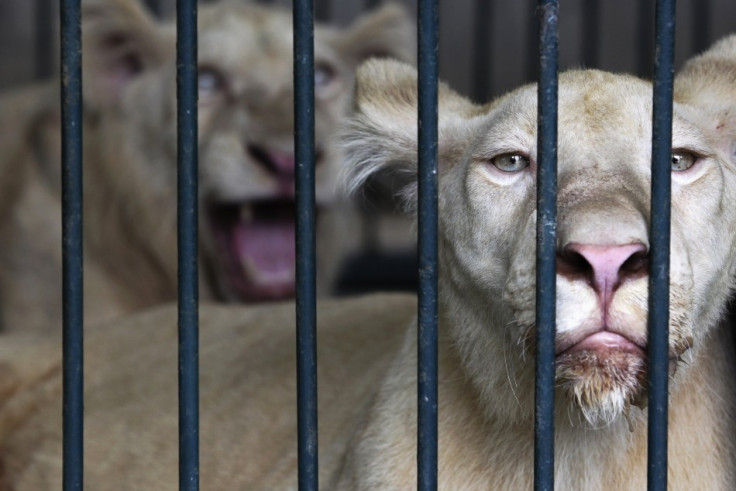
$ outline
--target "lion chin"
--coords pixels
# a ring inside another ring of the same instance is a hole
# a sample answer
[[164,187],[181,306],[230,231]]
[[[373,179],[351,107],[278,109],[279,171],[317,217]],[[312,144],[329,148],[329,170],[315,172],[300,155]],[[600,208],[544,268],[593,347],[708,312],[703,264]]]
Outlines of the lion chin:
[[557,357],[556,366],[556,378],[559,386],[572,405],[578,409],[589,425],[596,427],[609,425],[622,416],[626,416],[631,406],[646,407],[646,359],[643,353],[634,353],[624,350],[615,350],[603,352],[596,350],[580,350],[572,353],[564,353]]

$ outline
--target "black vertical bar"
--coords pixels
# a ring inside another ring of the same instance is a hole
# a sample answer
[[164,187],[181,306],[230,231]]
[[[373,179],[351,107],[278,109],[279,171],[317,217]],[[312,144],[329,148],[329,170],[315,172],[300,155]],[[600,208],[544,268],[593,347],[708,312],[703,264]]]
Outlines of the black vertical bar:
[[536,376],[535,399],[535,469],[534,484],[535,490],[554,490],[554,408],[556,288],[556,237],[557,217],[556,206],[557,184],[557,140],[558,46],[558,3],[553,0],[539,0],[540,27],[539,45],[538,128],[537,239],[536,321],[537,331]]
[[691,6],[692,12],[692,21],[691,25],[692,31],[692,51],[696,53],[704,51],[710,43],[711,26],[710,22],[711,4],[711,0],[700,0],[697,2],[692,2]]
[[438,91],[438,0],[420,0],[418,4],[418,136],[419,156],[418,167],[418,258],[419,266],[418,318],[418,490],[437,490],[438,443],[437,439],[438,399],[437,376],[438,368],[437,339],[437,183]]
[[330,20],[331,12],[331,5],[330,0],[317,0],[314,3],[314,15],[318,21],[324,22]]
[[[527,81],[532,81],[538,79],[539,62],[538,58],[539,24],[537,16],[532,14],[526,35],[527,39],[527,44],[525,56],[525,75]],[[539,0],[527,0],[529,3],[529,8],[530,12],[535,13]]]
[[599,38],[601,33],[600,26],[600,4],[599,0],[586,0],[582,2],[582,17],[581,21],[582,31],[582,44],[583,50],[582,55],[583,65],[586,67],[596,67],[598,64]]
[[492,59],[491,55],[492,49],[491,40],[489,34],[493,30],[488,28],[492,22],[493,0],[477,0],[475,4],[473,33],[474,39],[474,60],[473,65],[474,69],[473,78],[474,82],[473,95],[476,101],[485,101],[492,92]]
[[636,71],[638,76],[647,78],[651,76],[653,45],[652,26],[653,28],[653,14],[652,3],[649,1],[640,1],[639,5],[637,27],[637,33],[638,41],[636,45],[638,50],[636,54],[636,59],[637,67]]
[[34,38],[35,70],[35,78],[40,79],[45,79],[51,77],[53,68],[52,49],[52,34],[53,30],[52,15],[52,10],[53,4],[51,0],[35,0],[35,34]]
[[294,27],[295,144],[297,217],[296,223],[296,304],[297,344],[297,370],[299,485],[300,490],[318,490],[318,430],[317,407],[317,351],[316,346],[315,213],[315,178],[314,171],[315,161],[314,68],[314,6],[312,0],[296,0],[294,4],[293,19]]
[[63,487],[65,491],[81,490],[83,486],[83,287],[82,143],[81,14],[80,0],[61,0],[60,8],[61,50],[62,162],[62,232],[63,276],[63,457]]
[[145,0],[144,2],[151,12],[153,12],[157,17],[161,17],[163,13],[163,10],[161,4],[161,0]]
[[199,486],[199,434],[198,339],[198,296],[197,241],[198,153],[197,98],[198,94],[197,71],[197,9],[196,0],[177,0],[177,136],[178,174],[177,192],[178,202],[178,318],[179,340],[179,485],[181,490],[197,490]]
[[650,491],[667,489],[667,457],[669,334],[669,271],[670,237],[671,155],[672,128],[674,60],[675,0],[658,0],[656,4],[655,28],[656,44],[654,63],[653,123],[652,136],[652,194],[650,239],[651,249],[651,269],[649,285],[649,300],[648,379],[649,383],[648,436],[648,487]]

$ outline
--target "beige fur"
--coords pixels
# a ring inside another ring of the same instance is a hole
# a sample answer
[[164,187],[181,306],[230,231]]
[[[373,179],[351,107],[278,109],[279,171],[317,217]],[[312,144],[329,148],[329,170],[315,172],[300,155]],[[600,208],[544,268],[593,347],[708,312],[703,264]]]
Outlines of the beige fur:
[[[84,242],[87,320],[91,323],[176,298],[176,95],[174,33],[173,22],[157,23],[136,0],[85,0],[83,4],[84,88],[84,151],[85,207]],[[274,7],[261,7],[240,1],[199,8],[199,122],[201,297],[253,302],[292,297],[294,287],[294,234],[292,42],[291,13]],[[61,307],[60,158],[58,87],[51,84],[1,99],[2,173],[0,215],[0,320],[6,329],[60,330]],[[327,293],[341,259],[350,249],[350,212],[344,204],[336,205],[338,198],[335,181],[341,157],[330,137],[349,108],[355,68],[360,61],[377,54],[413,59],[413,28],[404,10],[389,4],[344,29],[318,25],[315,34],[316,85],[317,217],[320,290]]]
[[[646,363],[647,263],[651,127],[651,84],[633,77],[591,70],[566,72],[560,77],[557,313],[556,489],[642,489],[646,486],[647,420],[642,366]],[[439,479],[441,489],[530,489],[533,482],[533,376],[536,87],[526,86],[484,107],[475,106],[442,85],[440,96],[440,331]],[[732,151],[736,130],[726,117],[736,100],[727,70],[712,69],[723,47],[736,47],[736,37],[689,63],[678,78],[674,108],[670,351],[673,359],[670,388],[668,481],[670,489],[734,489],[734,471],[734,357],[731,333],[719,320],[732,285],[736,263],[736,165]],[[320,314],[320,483],[327,489],[412,489],[416,483],[416,331],[411,296],[378,296],[322,303]],[[293,305],[279,307],[202,309],[202,482],[204,488],[281,489],[295,487]],[[88,340],[87,423],[87,484],[93,488],[162,489],[175,488],[174,310],[167,307],[111,326]],[[59,482],[60,448],[58,361],[45,357],[51,367],[31,363],[15,344],[28,342],[11,336],[2,347],[9,380],[20,388],[0,407],[2,454],[5,484],[19,490],[54,487]],[[413,68],[396,62],[369,61],[358,71],[357,111],[343,137],[356,184],[378,168],[392,165],[413,174],[416,168],[416,74]],[[599,259],[571,254],[574,246],[610,251],[635,250],[618,268],[615,283],[598,280]],[[593,341],[602,326],[614,342]],[[736,65],[736,56],[725,55],[720,62]],[[405,193],[410,206],[415,192]]]
[[[294,435],[296,428],[294,305],[287,303],[246,307],[201,305],[200,354],[201,489],[281,489],[296,488]],[[170,305],[128,317],[109,325],[96,328],[86,339],[85,370],[85,486],[90,489],[148,490],[178,489],[178,473],[176,379],[176,308]],[[408,324],[417,309],[413,295],[378,295],[352,299],[319,301],[319,382],[320,437],[322,474],[335,473],[356,421],[370,404],[375,382],[383,377],[404,334],[395,326]],[[61,369],[58,345],[43,337],[34,339],[20,332],[5,336],[0,344],[0,399],[0,489],[34,490],[59,488],[61,480]],[[344,326],[346,311],[350,314],[350,326]]]

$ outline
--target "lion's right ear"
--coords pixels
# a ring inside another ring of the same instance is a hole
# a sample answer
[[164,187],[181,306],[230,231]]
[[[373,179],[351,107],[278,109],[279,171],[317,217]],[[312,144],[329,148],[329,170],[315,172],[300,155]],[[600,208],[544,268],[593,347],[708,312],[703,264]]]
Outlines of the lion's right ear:
[[383,58],[390,58],[411,63],[416,61],[416,20],[412,18],[401,4],[389,2],[384,4],[376,9],[363,15],[352,25],[340,34],[336,47],[344,59],[355,66],[372,57]]
[[161,62],[172,47],[168,33],[159,27],[151,16],[137,0],[84,0],[82,7],[84,82],[85,104],[95,109],[116,104],[119,100],[127,85],[147,69]]
[[[346,155],[346,185],[352,193],[361,186],[371,175],[384,169],[416,176],[418,156],[417,134],[418,130],[417,117],[417,73],[414,67],[404,63],[388,59],[371,59],[359,67],[356,77],[354,112],[341,134],[341,143]],[[486,111],[483,107],[473,104],[440,82],[438,97],[439,112],[438,131],[438,158],[440,168],[451,166],[462,154],[473,126]],[[410,188],[407,192],[410,202],[413,194]]]

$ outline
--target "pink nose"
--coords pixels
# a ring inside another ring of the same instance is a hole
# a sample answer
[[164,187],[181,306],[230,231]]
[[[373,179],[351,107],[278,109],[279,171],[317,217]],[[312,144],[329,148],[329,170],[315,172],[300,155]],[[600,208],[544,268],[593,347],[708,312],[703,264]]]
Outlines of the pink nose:
[[606,304],[611,295],[623,281],[645,275],[648,271],[648,255],[646,246],[640,243],[635,243],[619,245],[594,245],[571,243],[564,247],[562,252],[558,254],[557,269],[559,274],[569,277],[581,277],[589,281]]

